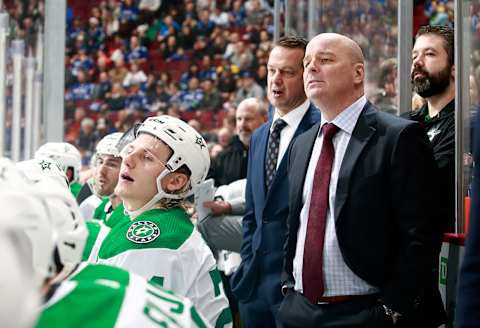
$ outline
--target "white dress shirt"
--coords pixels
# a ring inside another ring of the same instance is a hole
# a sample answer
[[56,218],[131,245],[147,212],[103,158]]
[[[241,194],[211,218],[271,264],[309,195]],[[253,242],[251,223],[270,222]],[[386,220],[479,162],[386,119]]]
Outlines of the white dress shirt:
[[[329,188],[329,206],[327,213],[324,246],[323,252],[324,296],[359,295],[375,293],[377,289],[367,283],[350,270],[344,261],[338,242],[335,227],[335,200],[338,177],[342,162],[353,131],[359,116],[367,100],[364,95],[339,114],[331,123],[335,124],[339,129],[333,138],[335,152]],[[300,224],[298,232],[295,257],[293,263],[293,274],[295,281],[295,290],[303,293],[302,276],[304,250],[307,228],[309,210],[315,169],[320,155],[323,141],[323,135],[320,128],[311,156],[303,188],[303,206],[300,215]],[[322,115],[321,127],[328,123]]]
[[277,169],[295,133],[297,128],[308,109],[310,105],[309,99],[296,108],[283,116],[280,116],[277,109],[275,107],[275,112],[270,129],[270,134],[273,130],[273,124],[278,118],[282,118],[287,124],[281,131],[280,136],[279,149],[277,161]]

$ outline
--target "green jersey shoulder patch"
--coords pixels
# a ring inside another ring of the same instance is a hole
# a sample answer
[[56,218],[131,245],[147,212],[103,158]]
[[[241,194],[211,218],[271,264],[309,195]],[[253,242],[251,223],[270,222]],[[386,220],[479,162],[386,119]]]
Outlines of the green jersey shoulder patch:
[[153,241],[160,236],[160,230],[158,226],[154,223],[150,221],[143,220],[141,221],[137,221],[133,222],[127,231],[126,235],[127,239],[135,243],[143,244],[148,243]]

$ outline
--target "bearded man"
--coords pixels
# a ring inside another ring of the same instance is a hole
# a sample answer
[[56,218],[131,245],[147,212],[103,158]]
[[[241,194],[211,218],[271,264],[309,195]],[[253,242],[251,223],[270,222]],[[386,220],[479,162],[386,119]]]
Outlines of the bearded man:
[[447,26],[423,26],[418,31],[412,54],[411,79],[414,91],[426,100],[426,104],[418,110],[408,114],[409,119],[419,122],[425,129],[432,144],[434,154],[439,170],[439,182],[441,186],[442,208],[440,213],[445,213],[443,225],[444,232],[453,232],[455,228],[455,115],[454,111],[455,105],[455,77],[454,54],[454,30]]

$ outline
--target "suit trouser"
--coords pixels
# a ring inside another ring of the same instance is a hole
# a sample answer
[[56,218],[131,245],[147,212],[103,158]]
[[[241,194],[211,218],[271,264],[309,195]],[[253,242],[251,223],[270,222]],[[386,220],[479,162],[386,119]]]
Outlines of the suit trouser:
[[254,328],[258,327],[263,328],[284,328],[283,324],[278,319],[278,311],[281,303],[274,304],[270,304],[266,299],[262,297],[255,291],[252,296],[248,301],[244,302],[241,301],[238,303],[239,307],[240,316],[242,323],[242,328]]
[[278,317],[285,327],[292,328],[296,327],[301,328],[317,327],[340,328],[382,328],[393,327],[392,319],[386,316],[382,305],[373,297],[369,299],[359,299],[340,303],[326,304],[312,304],[300,293],[290,290],[287,294],[280,307]]

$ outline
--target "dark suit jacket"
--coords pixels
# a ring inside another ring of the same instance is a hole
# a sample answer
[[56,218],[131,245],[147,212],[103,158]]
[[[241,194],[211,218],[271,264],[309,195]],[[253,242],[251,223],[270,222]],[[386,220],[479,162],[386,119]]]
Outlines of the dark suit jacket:
[[[345,262],[352,271],[370,284],[379,288],[381,297],[387,306],[409,318],[421,318],[425,302],[425,294],[430,294],[432,287],[436,290],[436,301],[441,307],[437,309],[442,314],[441,301],[432,274],[441,246],[441,226],[438,221],[438,214],[434,209],[438,207],[435,183],[436,165],[428,138],[420,125],[377,110],[371,103],[367,102],[354,129],[340,169],[335,200],[335,223],[339,245]],[[305,177],[313,147],[319,131],[320,122],[311,129],[296,139],[291,148],[289,166],[289,193],[290,211],[288,219],[289,228],[286,245],[285,271],[282,277],[282,284],[292,287],[294,283],[292,272],[299,225],[299,216],[303,205],[302,196]]]
[[462,328],[478,327],[480,320],[480,227],[480,200],[479,198],[480,186],[480,116],[477,112],[475,129],[474,152],[474,158],[475,162],[473,186],[472,201],[470,216],[470,221],[463,262],[461,268],[457,297],[456,323],[455,327]]
[[[270,128],[273,118],[256,130],[251,139],[247,175],[246,198],[246,213],[243,219],[243,237],[241,253],[242,262],[239,268],[231,279],[232,291],[239,300],[246,301],[257,287],[259,278],[267,283],[264,289],[268,295],[262,295],[263,291],[258,291],[261,296],[272,304],[279,303],[281,299],[280,286],[280,278],[283,260],[283,249],[286,233],[286,222],[288,211],[287,158],[283,156],[268,194],[265,189],[265,158]],[[320,120],[320,112],[312,104],[305,114],[296,131],[293,140]]]

